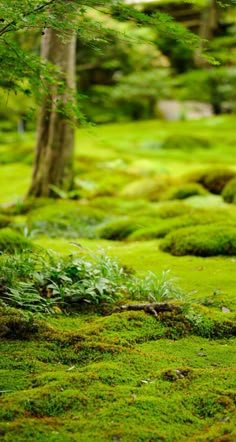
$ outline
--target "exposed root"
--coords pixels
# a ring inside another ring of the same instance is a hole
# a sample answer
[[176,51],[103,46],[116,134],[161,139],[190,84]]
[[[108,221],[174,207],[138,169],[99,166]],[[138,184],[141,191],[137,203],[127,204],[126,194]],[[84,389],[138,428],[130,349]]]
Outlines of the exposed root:
[[158,319],[158,313],[165,312],[180,312],[180,307],[176,305],[168,303],[160,302],[156,303],[144,304],[133,304],[123,305],[121,306],[116,308],[112,313],[116,313],[128,311],[143,311],[154,316]]

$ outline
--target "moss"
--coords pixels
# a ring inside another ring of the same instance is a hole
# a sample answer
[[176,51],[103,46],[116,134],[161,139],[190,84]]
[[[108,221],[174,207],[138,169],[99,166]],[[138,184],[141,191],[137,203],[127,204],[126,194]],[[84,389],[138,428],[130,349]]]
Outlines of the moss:
[[11,223],[11,219],[7,216],[3,215],[0,214],[0,229],[6,227]]
[[33,249],[33,245],[31,241],[23,236],[12,229],[8,228],[4,228],[0,230],[0,249],[1,253],[5,252],[6,253],[11,253],[11,254],[23,252],[25,250],[31,250]]
[[[161,327],[155,318],[139,312],[128,312],[104,318],[95,316],[53,319],[54,335],[39,334],[36,341],[8,342],[4,341],[0,342],[2,355],[0,365],[7,367],[14,377],[14,369],[21,370],[22,383],[14,386],[13,391],[4,393],[1,402],[0,418],[1,422],[1,436],[3,440],[67,441],[72,440],[101,440],[108,441],[116,437],[126,440],[144,441],[149,440],[195,440],[207,426],[210,435],[223,434],[225,416],[229,416],[231,425],[227,422],[228,434],[233,434],[233,425],[235,421],[234,368],[234,341],[229,341],[226,347],[225,342],[211,341],[202,338],[186,337],[179,340],[170,340],[160,336],[154,339],[150,333]],[[81,359],[79,342],[91,349],[90,358]],[[104,351],[109,343],[115,345],[121,336],[119,351],[114,352]],[[92,341],[98,349],[92,357]],[[77,331],[77,341],[75,331],[76,323],[80,333],[80,339]],[[67,333],[62,332],[66,323]],[[72,348],[76,349],[72,357]]]
[[143,178],[132,182],[123,188],[121,195],[122,197],[131,198],[140,198],[146,199],[150,201],[158,201],[163,193],[172,183],[172,179],[166,175],[149,178]]
[[236,204],[236,178],[234,178],[229,181],[228,182],[223,189],[222,196],[225,202],[226,201],[228,203]]
[[4,214],[12,216],[23,215],[27,214],[28,213],[33,210],[43,207],[52,203],[52,200],[51,200],[47,198],[33,198],[30,197],[26,198],[20,198],[15,202],[3,205],[5,206],[1,209]]
[[169,150],[170,149],[185,150],[190,151],[194,149],[201,148],[205,149],[210,147],[210,142],[205,138],[189,135],[171,135],[164,140],[161,145],[161,148]]
[[[156,272],[169,269],[179,279],[179,283],[193,299],[203,301],[209,308],[205,310],[194,305],[176,316],[170,314],[160,315],[159,320],[140,312],[130,312],[103,317],[91,313],[69,316],[59,315],[41,322],[34,317],[33,321],[40,331],[31,331],[29,317],[24,316],[24,326],[15,313],[8,317],[8,330],[0,341],[1,424],[0,437],[3,441],[51,441],[56,442],[87,441],[185,441],[232,442],[236,439],[235,400],[235,261],[230,257],[203,258],[192,256],[176,257],[158,250],[159,240],[139,242],[114,242],[83,237],[79,242],[93,254],[97,247],[109,248],[109,253],[142,275],[149,270]],[[178,229],[177,218],[192,217],[191,201],[173,201],[157,203],[169,186],[180,182],[178,177],[191,170],[215,164],[215,168],[229,168],[234,161],[235,134],[232,130],[235,117],[223,116],[216,119],[170,123],[154,121],[97,127],[95,136],[80,128],[78,152],[85,151],[87,156],[79,172],[81,194],[90,200],[54,202],[48,225],[38,224],[32,234],[42,231],[45,235],[35,241],[48,248],[57,248],[63,253],[85,252],[74,247],[64,238],[79,235],[93,235],[99,224],[117,218],[126,217],[134,224],[147,229],[157,226]],[[143,149],[148,134],[149,139],[162,139],[172,134],[176,136],[189,133],[203,139],[215,140],[211,149],[196,149],[191,157],[187,149]],[[18,194],[22,196],[28,186],[31,168],[21,164],[2,166],[2,201],[16,200],[16,181]],[[222,198],[215,198],[211,210],[209,197],[201,196],[200,204],[207,208],[206,220],[224,225],[224,231],[234,216],[235,205],[219,208]],[[28,220],[43,223],[50,210],[50,201],[39,207],[33,203],[27,207],[20,198],[10,214],[28,213]],[[167,177],[166,185],[155,188],[157,179]],[[19,274],[25,270],[14,255]],[[91,219],[98,209],[101,215],[91,225]],[[83,228],[78,228],[80,214],[83,219]],[[232,312],[222,311],[223,306]],[[7,320],[0,318],[0,324]],[[61,224],[57,229],[56,220]],[[199,212],[198,217],[206,217]],[[177,176],[169,179],[170,174]],[[131,181],[135,183],[133,191]]]
[[33,317],[23,313],[21,310],[17,310],[9,308],[0,308],[0,315],[1,319],[0,324],[0,338],[11,339],[28,339],[40,331],[40,324]]
[[220,168],[214,167],[216,168],[212,168],[206,169],[197,173],[196,173],[189,177],[189,179],[198,183],[202,184],[202,186],[210,192],[214,194],[218,194],[220,195],[226,184],[234,177],[235,177],[235,173],[233,170],[229,169]]
[[126,238],[134,231],[138,228],[138,224],[131,218],[127,217],[125,218],[120,218],[120,219],[108,222],[105,224],[100,226],[96,231],[99,237],[102,238],[110,240],[120,241],[125,239]]
[[187,214],[189,211],[189,207],[182,202],[178,201],[167,201],[169,202],[160,203],[155,212],[157,217],[165,219],[172,218],[173,218],[178,216]]
[[225,213],[220,211],[210,211],[198,209],[189,209],[189,213],[185,215],[173,217],[171,218],[159,221],[155,221],[155,223],[152,227],[142,228],[138,229],[130,234],[129,237],[130,240],[144,240],[156,238],[163,238],[172,231],[176,231],[181,228],[185,227],[216,223],[223,222],[225,219]]
[[94,237],[94,227],[100,223],[107,215],[99,209],[91,208],[86,204],[80,204],[79,202],[58,200],[41,208],[34,210],[29,213],[27,222],[29,230],[34,232],[34,234],[40,234],[45,233],[50,237],[62,236],[66,238],[86,237]]
[[224,224],[211,225],[198,226],[181,229],[171,233],[165,238],[161,244],[161,249],[176,256],[191,255],[207,257],[207,256],[226,255],[236,255],[236,227],[231,225],[226,226]]
[[198,195],[199,196],[205,195],[207,193],[203,186],[201,184],[195,183],[187,183],[171,188],[164,194],[163,199],[169,200],[173,200],[177,199],[181,200],[194,196]]

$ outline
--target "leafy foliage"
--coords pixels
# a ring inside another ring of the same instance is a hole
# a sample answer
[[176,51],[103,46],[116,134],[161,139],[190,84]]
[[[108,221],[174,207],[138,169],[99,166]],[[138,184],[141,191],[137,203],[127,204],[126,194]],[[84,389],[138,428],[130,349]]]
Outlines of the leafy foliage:
[[[98,48],[100,44],[109,43],[117,31],[102,21],[101,17],[110,15],[119,21],[129,21],[139,25],[157,27],[160,33],[167,33],[187,46],[196,47],[199,43],[199,38],[183,26],[177,23],[167,14],[158,12],[150,16],[117,0],[109,1],[102,1],[86,0],[82,6],[79,0],[67,2],[51,0],[38,2],[33,0],[29,3],[13,0],[10,5],[8,0],[2,0],[0,8],[0,15],[1,19],[0,34],[1,86],[15,92],[19,91],[28,96],[33,92],[39,100],[47,84],[55,84],[62,89],[66,87],[63,83],[56,67],[39,59],[38,54],[23,47],[18,36],[30,32],[34,34],[36,42],[39,35],[44,33],[45,28],[54,28],[65,42],[68,34],[77,32],[80,40],[93,47]],[[80,111],[73,104],[73,100],[69,98],[67,107],[64,111],[71,116],[77,112],[78,117],[82,118]]]
[[176,297],[177,290],[168,278],[166,273],[159,277],[152,273],[143,279],[136,277],[129,271],[118,264],[116,260],[110,258],[102,253],[96,256],[90,254],[86,259],[70,255],[64,258],[51,254],[44,255],[22,254],[12,256],[2,256],[0,260],[1,280],[0,299],[5,304],[34,312],[54,314],[68,308],[80,309],[82,305],[92,305],[111,304],[125,296],[132,298],[136,296],[140,299],[146,299],[149,295],[159,300]]

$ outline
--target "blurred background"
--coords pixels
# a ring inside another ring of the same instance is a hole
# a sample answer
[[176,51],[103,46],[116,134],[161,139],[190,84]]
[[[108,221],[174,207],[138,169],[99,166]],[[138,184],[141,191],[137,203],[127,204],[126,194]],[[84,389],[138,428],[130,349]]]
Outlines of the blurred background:
[[[196,119],[213,115],[235,112],[236,84],[236,6],[232,2],[222,3],[215,0],[191,0],[183,2],[176,0],[125,0],[147,14],[152,14],[158,11],[167,13],[200,37],[209,41],[208,57],[201,56],[204,48],[190,49],[180,40],[162,33],[158,29],[136,25],[135,23],[117,20],[114,13],[113,17],[103,15],[93,10],[94,17],[110,28],[109,43],[103,41],[98,29],[98,34],[86,35],[86,39],[77,39],[77,84],[81,109],[87,120],[97,124],[149,119],[180,120]],[[8,86],[2,77],[0,81],[6,92],[1,92],[0,131],[11,131],[16,129],[20,132],[34,129],[35,121],[33,97],[24,95],[24,107],[21,95],[7,94]],[[40,36],[34,31],[30,33],[16,33],[15,39],[21,40],[22,46],[33,53],[40,53]],[[100,38],[99,47],[96,43]]]

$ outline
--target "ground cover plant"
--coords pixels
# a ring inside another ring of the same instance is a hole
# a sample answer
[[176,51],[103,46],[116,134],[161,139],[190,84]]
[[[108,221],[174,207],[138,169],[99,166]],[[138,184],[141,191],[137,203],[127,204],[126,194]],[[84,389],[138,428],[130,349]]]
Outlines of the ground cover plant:
[[[24,199],[30,175],[28,159],[31,134],[21,137],[16,158],[11,153],[1,166],[0,184],[3,191],[0,196],[0,344],[1,350],[0,373],[0,439],[7,441],[135,441],[235,441],[235,337],[236,331],[235,252],[236,207],[231,197],[235,170],[234,163],[236,134],[232,129],[232,116],[221,116],[214,119],[171,123],[152,121],[104,126],[80,130],[80,144],[76,156],[76,192],[61,194],[57,200],[43,199]],[[132,310],[136,305],[161,303],[168,307],[166,311]],[[212,172],[214,187],[207,186],[197,178],[208,170]],[[161,147],[164,140],[185,140],[191,136],[194,143]],[[21,150],[28,153],[26,160],[19,162]]]

